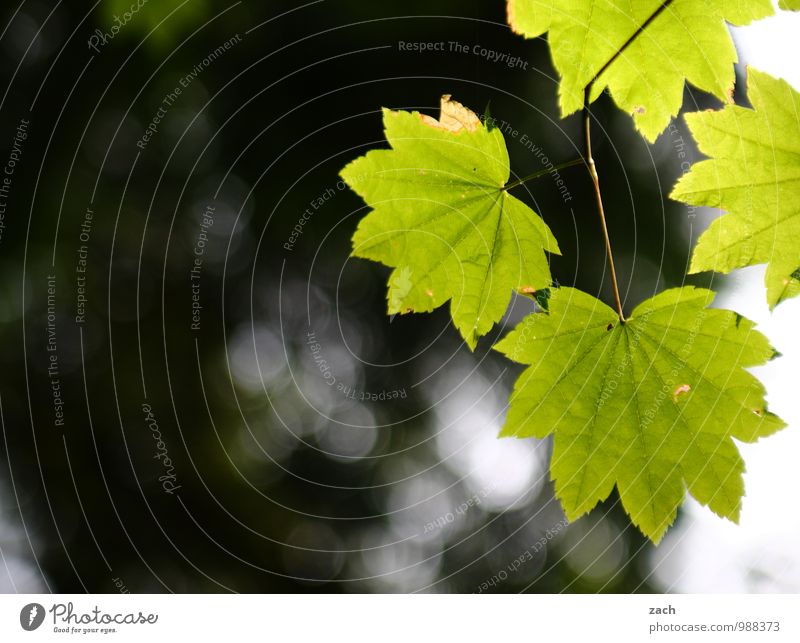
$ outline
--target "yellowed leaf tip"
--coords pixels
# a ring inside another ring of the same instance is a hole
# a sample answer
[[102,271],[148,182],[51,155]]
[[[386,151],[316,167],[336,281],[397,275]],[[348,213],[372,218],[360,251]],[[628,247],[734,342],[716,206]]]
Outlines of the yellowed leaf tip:
[[474,132],[482,124],[477,115],[457,101],[451,100],[450,94],[446,94],[441,97],[440,108],[440,118],[437,120],[427,115],[420,115],[422,122],[429,126],[454,133],[458,133],[463,130]]
[[515,4],[515,0],[507,0],[506,7],[507,21],[512,32],[517,33],[515,34],[523,35],[522,30],[518,27],[515,13],[514,8]]

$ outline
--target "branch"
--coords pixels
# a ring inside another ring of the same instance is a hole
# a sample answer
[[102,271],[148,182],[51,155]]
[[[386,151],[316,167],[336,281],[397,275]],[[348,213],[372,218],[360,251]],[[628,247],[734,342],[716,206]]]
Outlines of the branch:
[[671,4],[674,0],[665,0],[637,29],[598,71],[585,87],[583,109],[584,155],[586,165],[593,182],[596,203],[604,239],[606,254],[610,269],[614,297],[618,315],[621,323],[626,321],[623,312],[611,244],[606,221],[599,182],[599,178],[592,155],[590,122],[591,116],[589,107],[591,90],[595,82],[619,57],[636,38]]
[[608,260],[612,281],[613,292],[618,315],[621,322],[625,322],[620,295],[610,239],[607,227],[599,182],[599,178],[592,155],[590,121],[589,99],[591,84],[585,88],[584,97],[583,118],[584,144],[585,148],[584,155],[586,165],[593,182],[596,203],[605,244],[606,255]]

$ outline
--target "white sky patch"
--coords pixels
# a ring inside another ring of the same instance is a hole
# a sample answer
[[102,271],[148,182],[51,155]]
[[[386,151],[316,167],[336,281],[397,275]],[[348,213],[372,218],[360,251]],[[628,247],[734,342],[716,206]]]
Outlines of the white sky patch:
[[484,509],[499,510],[518,508],[533,499],[543,487],[546,475],[538,449],[542,449],[545,443],[531,439],[498,438],[503,418],[507,394],[506,390],[489,391],[491,384],[479,375],[472,375],[466,382],[459,382],[465,373],[455,369],[455,373],[437,393],[435,398],[444,397],[444,392],[449,391],[449,395],[435,407],[440,424],[436,438],[437,453],[445,463],[467,486],[482,499],[481,505]]
[[800,32],[800,12],[777,11],[774,16],[755,22],[748,26],[731,28],[742,61],[760,70],[785,79],[795,88],[800,87],[800,66],[797,62],[800,51],[796,37]]

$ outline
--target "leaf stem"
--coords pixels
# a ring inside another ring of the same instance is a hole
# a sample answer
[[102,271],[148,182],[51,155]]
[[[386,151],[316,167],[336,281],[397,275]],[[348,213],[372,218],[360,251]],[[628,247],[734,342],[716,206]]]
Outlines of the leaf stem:
[[584,147],[585,163],[593,182],[596,203],[604,239],[606,253],[612,279],[613,292],[618,315],[622,324],[626,321],[624,316],[609,234],[606,221],[599,183],[599,178],[592,155],[590,121],[591,117],[589,106],[592,87],[598,79],[619,57],[636,38],[671,4],[674,0],[664,0],[656,9],[636,30],[596,73],[586,86],[584,90],[583,115]]
[[610,269],[614,297],[618,315],[621,323],[626,322],[623,310],[619,290],[612,249],[605,216],[598,175],[592,154],[590,120],[591,116],[589,108],[590,84],[584,89],[583,124],[585,155],[585,163],[593,182],[596,203],[604,239],[606,254]]
[[509,190],[525,183],[529,181],[569,167],[586,164],[583,158],[578,158],[567,162],[556,165],[548,169],[540,170],[518,179],[506,185],[504,189]]

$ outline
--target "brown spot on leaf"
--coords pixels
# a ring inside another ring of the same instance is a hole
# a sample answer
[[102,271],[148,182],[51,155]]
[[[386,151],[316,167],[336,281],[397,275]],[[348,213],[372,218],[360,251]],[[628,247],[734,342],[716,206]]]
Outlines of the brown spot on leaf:
[[431,127],[440,128],[440,124],[438,120],[426,114],[419,114],[420,120],[425,124]]
[[536,293],[536,289],[535,289],[530,286],[524,286],[520,288],[520,292],[524,293],[525,294],[534,294]]
[[691,390],[691,386],[688,384],[681,384],[676,387],[673,393],[673,397],[676,401],[679,396],[687,393]]
[[428,289],[425,291],[427,296],[432,297],[435,295],[431,289]]
[[614,328],[614,324],[613,323],[609,323],[606,328],[607,331],[610,331]]
[[639,114],[643,114],[646,112],[646,108],[644,106],[640,105],[634,108],[634,113]]
[[734,86],[732,85],[726,89],[725,92],[726,99],[729,104],[733,104],[734,102],[734,97],[733,99],[734,91]]

